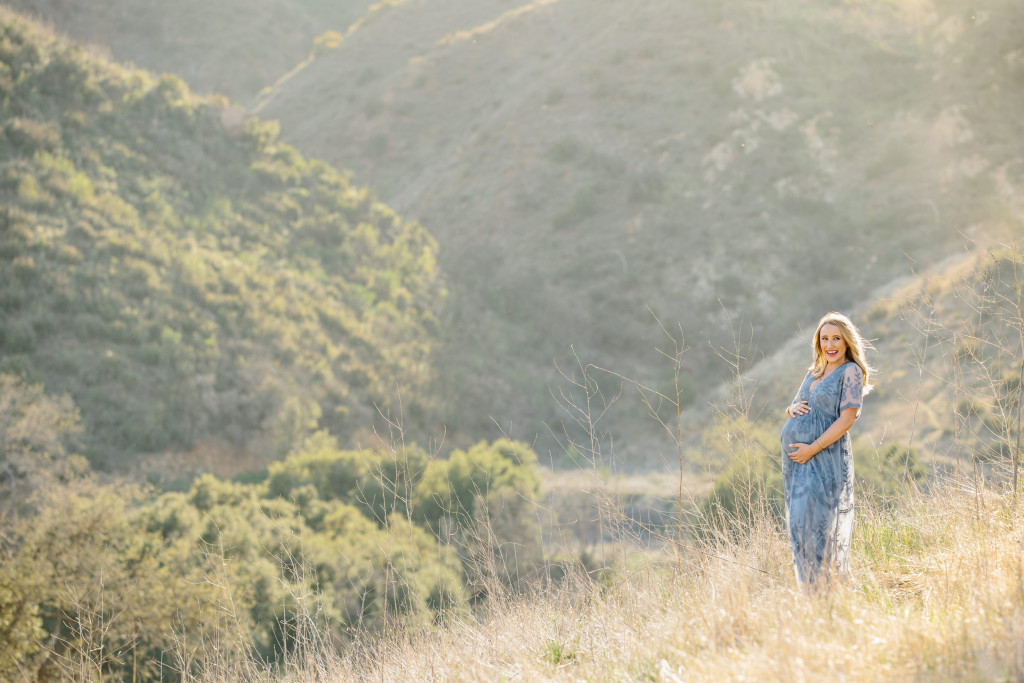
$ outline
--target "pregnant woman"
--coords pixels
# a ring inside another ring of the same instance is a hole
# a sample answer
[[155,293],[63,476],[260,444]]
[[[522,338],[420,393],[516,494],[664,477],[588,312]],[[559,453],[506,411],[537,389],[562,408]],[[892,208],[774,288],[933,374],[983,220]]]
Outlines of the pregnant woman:
[[787,421],[781,433],[786,518],[798,584],[812,587],[823,579],[828,582],[833,572],[848,575],[853,521],[853,460],[849,430],[860,413],[863,398],[870,390],[869,377],[871,370],[865,361],[865,343],[857,329],[846,316],[832,311],[819,321],[812,343],[813,361],[791,405],[786,408]]

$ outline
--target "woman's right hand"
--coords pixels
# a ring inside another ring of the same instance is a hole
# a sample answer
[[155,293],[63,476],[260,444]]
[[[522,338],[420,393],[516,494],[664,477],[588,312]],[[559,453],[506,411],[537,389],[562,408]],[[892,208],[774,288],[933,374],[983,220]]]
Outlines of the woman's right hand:
[[787,407],[786,412],[787,416],[791,418],[800,415],[807,415],[811,410],[808,401],[800,401],[792,404]]

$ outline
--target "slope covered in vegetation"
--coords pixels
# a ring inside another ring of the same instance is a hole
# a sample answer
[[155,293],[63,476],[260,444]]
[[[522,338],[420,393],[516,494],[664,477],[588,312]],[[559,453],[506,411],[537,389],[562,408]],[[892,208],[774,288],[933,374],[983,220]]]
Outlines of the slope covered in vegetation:
[[308,160],[276,139],[277,124],[242,119],[224,100],[196,98],[174,75],[159,77],[109,64],[5,11],[0,16],[0,250],[4,263],[0,279],[0,369],[42,382],[52,394],[69,393],[83,413],[85,451],[93,462],[116,468],[131,453],[187,449],[212,437],[257,454],[257,464],[287,451],[294,442],[320,425],[342,436],[372,425],[375,404],[387,409],[399,383],[413,412],[423,407],[442,287],[436,265],[436,242],[421,226],[404,220],[325,163]]
[[[536,455],[524,445],[502,440],[436,458],[414,446],[381,452],[344,450],[325,433],[313,436],[253,485],[202,477],[187,492],[157,494],[95,485],[63,446],[77,423],[70,400],[48,398],[37,388],[0,376],[0,436],[9,452],[0,500],[6,510],[0,569],[0,619],[5,625],[0,671],[47,677],[135,676],[142,680],[187,674],[207,679],[422,678],[432,672],[457,681],[499,677],[682,680],[730,677],[850,676],[859,680],[912,679],[923,671],[940,678],[1016,678],[1021,673],[1018,644],[1024,627],[1020,564],[1019,406],[1024,310],[1019,276],[1024,259],[1011,248],[977,256],[939,280],[923,277],[903,294],[876,303],[865,327],[887,325],[886,345],[873,360],[887,363],[865,411],[878,419],[855,430],[882,428],[910,391],[899,383],[921,358],[929,383],[913,403],[922,415],[940,410],[963,466],[940,469],[946,461],[931,454],[932,480],[926,481],[907,431],[894,433],[885,445],[857,439],[857,510],[852,580],[820,596],[796,591],[778,503],[778,455],[773,417],[739,412],[706,424],[705,458],[728,464],[707,497],[689,485],[666,504],[660,519],[630,517],[631,500],[601,463],[539,505]],[[934,448],[936,421],[920,418],[923,447]]]
[[[411,628],[393,637],[370,637],[339,654],[319,649],[313,656],[294,659],[289,678],[297,681],[383,679],[602,681],[639,680],[660,682],[743,680],[774,681],[811,680],[903,681],[934,680],[1016,680],[1024,674],[1020,648],[1024,630],[1024,585],[1021,581],[1019,539],[1024,518],[1010,495],[948,487],[927,496],[910,495],[893,509],[861,509],[851,561],[853,580],[821,595],[809,595],[794,588],[789,543],[777,525],[762,518],[688,550],[684,562],[619,557],[633,566],[596,581],[583,574],[540,597],[500,600],[485,616],[454,621],[442,629]],[[245,675],[270,681],[251,665]],[[217,680],[228,666],[205,680]]]
[[[688,401],[703,395],[727,373],[710,348],[728,342],[730,318],[755,324],[758,349],[769,353],[825,309],[848,309],[886,283],[940,261],[966,234],[982,238],[1003,233],[1003,221],[1021,211],[1008,199],[1022,183],[1017,157],[1021,87],[1020,3],[1002,0],[979,7],[962,0],[758,3],[594,0],[380,2],[372,18],[348,34],[349,21],[322,14],[317,32],[335,30],[346,37],[257,101],[263,114],[280,119],[283,138],[355,172],[398,211],[421,220],[439,240],[452,288],[438,357],[445,369],[436,388],[450,436],[462,442],[490,427],[492,418],[548,440],[541,422],[558,422],[559,412],[547,392],[570,345],[584,358],[665,389],[660,356],[650,348],[660,334],[645,305],[667,322],[681,321],[691,346],[683,384]],[[191,55],[204,68],[247,72],[245,22],[226,22],[222,60]],[[660,448],[643,425],[641,412],[633,414],[628,446],[638,454]],[[160,62],[143,40],[134,40],[139,60]],[[127,33],[142,31],[112,13],[108,22]],[[196,22],[193,14],[166,16],[171,27]],[[71,16],[51,9],[46,16],[60,25]],[[101,5],[132,8],[134,0],[105,0]],[[295,0],[296,17],[309,7]]]
[[200,0],[179,0],[172,5],[139,1],[111,3],[82,3],[66,0],[6,0],[5,4],[15,10],[53,25],[68,36],[109,54],[118,62],[131,62],[146,70],[174,73],[185,79],[193,90],[203,93],[222,93],[237,101],[249,102],[258,91],[275,80],[308,55],[316,36],[325,30],[321,26],[346,25],[364,12],[367,3],[357,0],[246,0],[236,0],[211,3]]
[[[283,136],[303,148],[314,145],[373,184],[393,207],[427,224],[443,246],[442,264],[451,279],[450,331],[442,350],[451,427],[484,426],[490,415],[533,432],[540,421],[558,422],[547,388],[558,380],[551,360],[564,361],[570,343],[583,358],[665,389],[670,383],[652,346],[661,334],[646,305],[668,323],[681,322],[691,348],[683,380],[687,400],[704,396],[727,372],[709,347],[729,342],[731,319],[754,324],[758,349],[769,352],[827,309],[849,309],[885,283],[941,260],[967,235],[999,235],[1016,210],[1007,199],[1022,183],[1013,121],[1023,105],[1019,2],[987,3],[983,13],[958,0],[916,3],[716,2],[522,2],[455,32],[433,17],[470,2],[449,1],[399,5],[286,83],[262,111],[281,120]],[[655,448],[641,422],[633,422],[628,441],[638,454]]]
[[[426,623],[466,611],[496,585],[507,588],[532,577],[527,562],[538,550],[537,529],[530,516],[538,487],[535,456],[525,445],[506,441],[480,444],[438,460],[414,446],[383,452],[342,450],[328,434],[320,432],[272,467],[264,483],[245,484],[203,475],[186,492],[159,492],[121,483],[105,484],[86,472],[81,459],[64,450],[79,421],[70,400],[49,398],[40,387],[0,374],[0,441],[4,446],[0,485],[0,676],[4,680],[88,680],[110,676],[135,680],[184,680],[228,662],[274,668],[313,637],[322,647],[340,647],[358,633],[376,631],[397,623]],[[496,567],[493,551],[522,560],[522,567]],[[483,536],[477,524],[490,515],[502,521]]]
[[[435,676],[453,680],[513,678],[555,680],[788,680],[810,678],[876,681],[938,679],[1014,680],[1024,675],[1021,640],[1024,629],[1024,583],[1021,570],[1022,504],[1021,455],[1024,355],[1024,257],[1011,245],[977,251],[909,283],[867,307],[862,327],[876,335],[877,393],[867,396],[864,418],[855,425],[856,512],[850,576],[819,592],[806,592],[795,585],[788,537],[783,523],[777,418],[760,409],[783,402],[769,367],[743,379],[753,399],[745,404],[730,396],[716,420],[705,423],[704,457],[727,464],[708,496],[694,496],[690,487],[672,502],[684,509],[686,532],[677,533],[674,524],[646,526],[624,516],[624,498],[613,482],[590,482],[595,510],[613,534],[600,536],[588,550],[602,559],[602,571],[574,571],[528,596],[504,593],[471,619],[456,617],[438,628],[409,627],[396,634],[367,634],[342,651],[315,649],[292,661],[291,675],[300,682],[317,677],[411,679]],[[918,454],[924,453],[932,475],[926,478]]]

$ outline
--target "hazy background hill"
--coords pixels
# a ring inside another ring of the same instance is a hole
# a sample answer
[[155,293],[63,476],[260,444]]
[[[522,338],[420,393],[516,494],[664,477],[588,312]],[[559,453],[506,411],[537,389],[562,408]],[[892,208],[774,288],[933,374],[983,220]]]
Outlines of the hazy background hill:
[[47,20],[69,37],[84,42],[122,62],[134,62],[137,66],[155,71],[176,73],[185,79],[194,90],[204,93],[218,92],[244,103],[256,92],[273,81],[305,57],[321,24],[346,24],[364,11],[365,2],[324,2],[320,0],[260,0],[256,2],[223,2],[211,3],[194,0],[176,1],[173,5],[144,2],[114,3],[81,3],[70,0],[38,0],[6,3],[10,7]]
[[[442,315],[443,344],[436,350],[438,415],[457,444],[495,430],[491,418],[529,441],[560,417],[548,389],[559,380],[553,361],[566,364],[570,344],[583,358],[665,389],[670,378],[663,358],[653,350],[661,335],[646,306],[671,325],[681,321],[689,341],[684,387],[688,401],[707,394],[729,371],[712,350],[731,338],[730,322],[752,324],[757,353],[770,352],[828,308],[850,310],[888,283],[921,270],[963,246],[964,236],[984,242],[1004,235],[1020,214],[1010,201],[1021,182],[1019,128],[1013,125],[1022,103],[1021,7],[1005,0],[977,7],[958,0],[904,3],[724,2],[497,1],[423,0],[369,5],[279,1],[217,11],[108,0],[85,12],[54,3],[17,2],[77,36],[112,45],[114,56],[161,70],[175,70],[200,89],[216,89],[282,123],[282,139],[353,172],[402,215],[420,220],[437,239],[451,294]],[[657,450],[639,410],[617,418],[624,449]]]
[[[442,376],[452,379],[453,425],[491,415],[529,430],[548,413],[552,363],[572,343],[583,358],[665,388],[662,360],[651,348],[660,335],[645,307],[649,304],[665,321],[681,321],[691,344],[685,387],[690,397],[705,393],[728,369],[710,351],[730,337],[728,318],[753,324],[759,348],[770,349],[828,308],[849,309],[881,284],[942,258],[969,232],[1001,218],[995,177],[1019,179],[1009,122],[1020,103],[1019,68],[1011,53],[1020,43],[1006,28],[1019,23],[1020,11],[1004,3],[1002,16],[978,17],[963,4],[920,6],[919,12],[894,12],[888,6],[809,3],[604,3],[566,1],[530,4],[459,33],[429,23],[431,3],[401,5],[296,75],[264,109],[301,148],[314,145],[370,182],[398,211],[419,218],[438,237],[453,293]],[[423,16],[409,32],[400,18],[415,11]],[[396,58],[393,35],[408,37]]]

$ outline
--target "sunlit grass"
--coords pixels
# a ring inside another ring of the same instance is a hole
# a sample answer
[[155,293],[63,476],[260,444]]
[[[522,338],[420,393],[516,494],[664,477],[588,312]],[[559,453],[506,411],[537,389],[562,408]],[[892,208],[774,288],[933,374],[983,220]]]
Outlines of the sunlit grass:
[[453,619],[441,627],[388,633],[360,640],[337,655],[324,653],[290,673],[290,680],[556,680],[905,680],[928,679],[1015,680],[1024,675],[1024,565],[1021,553],[1024,517],[1012,496],[962,483],[939,485],[932,494],[908,496],[888,512],[880,508],[859,510],[851,580],[815,595],[798,590],[792,574],[790,549],[779,525],[759,519],[740,538],[718,538],[690,547],[681,566],[649,559],[597,581],[582,573],[571,575],[558,588],[526,597],[496,599],[481,615]]

